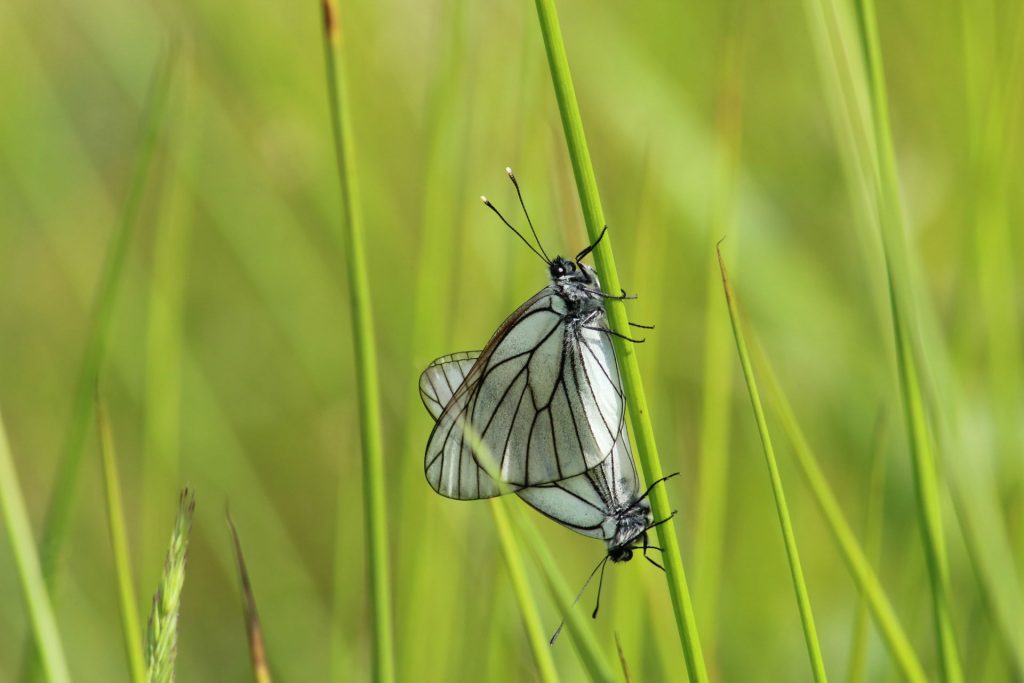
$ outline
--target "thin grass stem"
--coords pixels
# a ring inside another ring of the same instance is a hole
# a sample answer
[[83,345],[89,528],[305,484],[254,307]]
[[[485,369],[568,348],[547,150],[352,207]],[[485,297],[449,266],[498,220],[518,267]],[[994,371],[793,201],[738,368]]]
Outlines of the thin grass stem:
[[885,259],[891,313],[904,415],[910,442],[918,514],[924,540],[940,669],[943,680],[958,683],[963,677],[949,602],[949,579],[941,512],[938,472],[933,452],[914,339],[909,271],[904,242],[905,230],[888,109],[885,80],[873,0],[857,0],[859,27],[866,63],[877,163],[874,176],[879,222]]
[[25,502],[20,488],[3,421],[0,414],[0,509],[17,567],[19,579],[28,610],[33,635],[47,680],[53,683],[70,683],[70,678],[56,621],[43,576],[38,554],[34,542]]
[[859,543],[800,426],[790,403],[768,359],[755,343],[757,363],[767,383],[769,393],[781,424],[791,443],[797,463],[838,545],[848,569],[875,621],[883,641],[904,678],[915,683],[923,683],[927,677],[893,608],[864,550]]
[[551,648],[544,631],[533,594],[527,577],[521,549],[512,527],[507,508],[509,504],[507,497],[498,497],[490,500],[493,515],[506,566],[518,603],[540,680],[546,683],[556,683],[559,679],[551,652]]
[[382,443],[376,350],[373,330],[370,289],[364,251],[364,234],[358,201],[357,174],[348,110],[349,100],[346,80],[339,9],[335,0],[322,0],[324,49],[332,131],[337,165],[342,213],[335,235],[346,258],[360,413],[360,430],[362,439],[363,491],[373,635],[373,676],[375,681],[388,683],[394,679],[394,657]]
[[105,406],[101,398],[96,396],[96,416],[100,447],[106,504],[106,512],[114,560],[125,650],[131,679],[134,683],[143,683],[146,679],[146,671],[142,648],[143,644],[138,605],[125,525],[124,511],[114,441]]
[[[560,27],[554,0],[536,0],[536,7],[566,141],[588,234],[595,242],[606,225]],[[689,678],[695,683],[707,681],[707,674],[676,532],[673,524],[663,524],[656,529],[665,562],[665,574],[672,601],[675,619]],[[631,343],[615,337],[614,342],[622,373],[632,434],[637,446],[637,455],[647,481],[652,482],[664,477],[635,351]],[[593,251],[595,262],[606,291],[617,292],[621,289],[612,248],[612,235],[610,230]],[[610,300],[606,305],[610,328],[620,335],[629,336],[629,323],[624,303]],[[658,486],[650,495],[655,519],[666,519],[672,514],[666,487]]]
[[574,607],[574,593],[569,587],[547,545],[531,521],[527,519],[521,510],[517,510],[514,519],[520,536],[526,540],[526,544],[541,569],[550,593],[566,623],[567,629],[581,661],[591,680],[603,683],[611,683],[617,680],[603,650],[599,644],[590,624],[580,610]]
[[793,583],[797,598],[806,644],[815,681],[821,683],[827,679],[808,593],[799,556],[796,540],[767,424],[740,321],[737,304],[729,280],[724,261],[719,250],[718,256],[724,291],[740,361],[748,389],[752,407],[763,447]]

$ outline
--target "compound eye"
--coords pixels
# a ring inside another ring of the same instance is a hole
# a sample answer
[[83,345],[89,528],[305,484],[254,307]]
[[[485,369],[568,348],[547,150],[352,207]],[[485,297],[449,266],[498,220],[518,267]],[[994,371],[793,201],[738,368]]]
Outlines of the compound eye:
[[627,561],[631,560],[633,555],[632,550],[627,549],[623,554],[623,561]]
[[567,262],[567,272],[573,272],[577,269],[575,264],[571,262]]

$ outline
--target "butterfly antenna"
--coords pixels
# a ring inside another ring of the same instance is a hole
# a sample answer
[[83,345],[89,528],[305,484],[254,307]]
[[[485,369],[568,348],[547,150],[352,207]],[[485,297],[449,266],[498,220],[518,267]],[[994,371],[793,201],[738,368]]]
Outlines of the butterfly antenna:
[[511,168],[506,166],[506,172],[514,186],[516,190],[519,201],[526,217],[532,233],[537,244],[544,256],[545,261],[549,263],[551,262],[542,246],[524,202],[520,187],[516,178]]
[[[607,562],[610,558],[610,555],[606,555],[598,564],[590,574],[570,606],[569,609],[571,611],[587,588],[594,576]],[[562,621],[549,641],[549,645],[553,646],[564,627],[566,620],[563,616]]]
[[575,261],[579,262],[594,250],[603,238],[608,229],[607,225],[605,225],[598,237],[594,242],[577,254]]
[[482,202],[496,214],[502,222],[518,236],[528,247],[528,248],[546,263],[550,265],[550,261],[543,255],[514,227],[509,222],[487,198],[486,196],[481,196]]
[[644,494],[637,499],[637,502],[646,498],[647,498],[655,486],[666,481],[671,478],[679,475],[679,472],[675,472],[668,475],[662,477],[653,482],[647,489]]

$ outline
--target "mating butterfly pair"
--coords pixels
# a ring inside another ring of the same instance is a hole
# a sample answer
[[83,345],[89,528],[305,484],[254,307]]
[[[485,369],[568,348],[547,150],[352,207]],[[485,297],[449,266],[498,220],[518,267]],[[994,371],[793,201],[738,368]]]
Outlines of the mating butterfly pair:
[[420,394],[427,409],[436,421],[425,452],[425,475],[432,488],[443,496],[463,500],[488,498],[511,491],[546,516],[579,533],[606,541],[609,553],[601,561],[628,561],[637,547],[648,550],[647,531],[655,525],[646,496],[639,493],[639,483],[625,427],[625,403],[621,379],[604,308],[604,300],[627,298],[603,293],[595,270],[582,262],[605,234],[570,261],[559,256],[549,259],[539,241],[512,170],[507,169],[537,245],[536,249],[484,196],[483,201],[548,267],[550,283],[518,308],[500,326],[482,351],[457,353],[438,358],[420,375]]

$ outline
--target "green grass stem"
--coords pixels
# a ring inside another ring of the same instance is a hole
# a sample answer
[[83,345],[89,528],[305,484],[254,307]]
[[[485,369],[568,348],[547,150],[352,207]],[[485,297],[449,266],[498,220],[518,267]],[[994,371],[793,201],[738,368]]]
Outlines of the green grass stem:
[[797,463],[838,545],[845,563],[873,617],[885,644],[904,678],[915,683],[922,683],[928,679],[870,562],[845,516],[833,491],[827,480],[772,367],[766,357],[756,346],[758,365],[767,383],[769,393],[781,424],[791,443]]
[[536,665],[539,679],[547,683],[556,683],[559,679],[547,638],[545,634],[526,572],[521,549],[510,521],[508,507],[510,503],[508,497],[500,497],[489,500],[491,507],[507,570],[515,593]]
[[770,436],[739,317],[738,308],[728,277],[724,261],[719,250],[718,255],[723,287],[732,325],[738,353],[763,448],[786,550],[792,579],[797,598],[806,644],[815,681],[821,683],[827,679],[809,597],[802,570],[795,536]]
[[606,656],[605,651],[599,643],[587,618],[574,604],[575,593],[570,589],[546,543],[531,521],[527,519],[523,510],[516,510],[513,518],[520,536],[526,540],[526,544],[540,567],[550,594],[566,624],[566,629],[576,649],[580,659],[591,680],[601,683],[611,683],[618,681]]
[[[885,486],[887,465],[886,452],[887,433],[888,431],[884,413],[880,412],[874,432],[872,447],[871,470],[865,519],[864,543],[867,560],[872,564],[877,564],[881,556],[883,538]],[[851,640],[847,680],[851,683],[867,680],[867,667],[869,632],[869,620],[871,616],[871,609],[868,600],[862,596],[858,602],[855,615]]]
[[[554,0],[536,0],[536,7],[566,141],[588,234],[595,242],[606,224],[585,135]],[[702,683],[708,679],[676,532],[673,523],[657,526],[657,532],[665,563],[667,581],[687,671],[691,682]],[[632,434],[637,447],[637,455],[647,482],[654,482],[664,476],[662,469],[635,351],[631,343],[615,337],[616,352],[621,368]],[[608,232],[593,253],[605,291],[616,293],[621,289],[612,248],[612,231]],[[611,300],[606,305],[610,328],[621,335],[628,337],[631,329],[623,302]],[[673,513],[665,486],[656,486],[650,494],[655,519],[666,519]]]
[[885,80],[873,0],[857,0],[858,17],[867,70],[877,163],[875,182],[879,222],[885,258],[892,321],[904,415],[910,441],[918,514],[924,539],[941,676],[946,681],[957,683],[963,679],[949,601],[949,579],[942,523],[938,474],[932,446],[913,333],[909,267],[905,252],[905,230],[888,109]]
[[33,634],[47,680],[53,683],[68,683],[70,678],[55,617],[43,576],[24,499],[20,488],[3,421],[0,414],[0,508],[17,567],[19,580],[27,606]]
[[364,236],[356,186],[357,172],[348,109],[350,103],[347,90],[339,10],[335,0],[322,0],[324,45],[332,130],[337,166],[342,213],[336,235],[345,257],[349,288],[362,443],[363,491],[373,637],[373,676],[375,681],[388,683],[394,679],[394,653],[388,556],[386,511],[377,365],[368,275],[365,260]]
[[104,403],[98,395],[96,401],[96,418],[99,437],[106,505],[106,512],[114,559],[122,626],[122,631],[131,679],[134,683],[143,683],[146,679],[146,670],[142,649],[143,641],[128,542],[114,440]]

